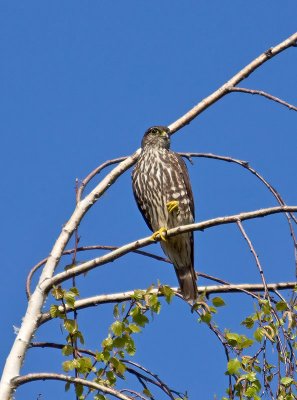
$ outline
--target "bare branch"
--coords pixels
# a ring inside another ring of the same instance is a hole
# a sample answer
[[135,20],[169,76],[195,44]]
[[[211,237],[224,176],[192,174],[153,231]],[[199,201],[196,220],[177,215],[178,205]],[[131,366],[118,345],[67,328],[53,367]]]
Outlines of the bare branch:
[[[153,380],[144,375],[141,375],[142,378],[157,386],[161,389],[173,400],[174,400],[174,398],[172,394],[173,391],[160,379],[158,375],[152,372],[146,368],[139,364],[131,361],[129,360],[121,359],[121,363],[122,362],[126,364],[132,365],[137,368],[154,378],[156,381]],[[139,375],[139,372],[127,367],[127,371],[128,369],[130,373],[133,373]]]
[[227,82],[223,85],[217,90],[209,96],[204,99],[200,102],[193,108],[183,116],[169,126],[170,131],[173,133],[180,129],[184,126],[188,124],[196,117],[210,106],[227,94],[231,92],[229,91],[240,82],[246,78],[264,63],[272,58],[281,52],[292,46],[295,46],[297,41],[297,32],[276,46],[269,49],[263,53],[255,59],[235,75]]
[[[241,293],[243,292],[249,295],[255,293],[265,291],[263,284],[250,284],[228,284],[220,285],[198,286],[198,293],[201,294],[205,293],[207,295],[222,293]],[[99,295],[75,301],[74,308],[77,310],[84,309],[90,307],[94,307],[101,304],[116,303],[131,300],[134,295],[134,290],[130,291],[108,294]],[[277,283],[273,283],[267,284],[267,290],[275,292],[275,291],[293,289],[297,286],[296,282],[279,282]],[[45,312],[40,316],[39,323],[40,325],[52,319],[49,312]],[[150,294],[156,294],[160,297],[164,296],[160,289],[156,288],[151,290]],[[177,294],[179,294],[179,287],[172,287],[171,289]],[[66,313],[74,310],[66,305],[65,309]],[[61,305],[58,310],[64,311]]]
[[128,156],[125,156],[110,160],[109,160],[100,165],[88,174],[86,178],[84,178],[81,182],[81,184],[77,191],[76,198],[77,203],[81,201],[81,197],[86,186],[91,180],[105,168],[109,166],[123,161],[128,158]]
[[17,377],[12,380],[13,389],[29,382],[40,380],[58,380],[68,382],[74,384],[80,384],[87,387],[100,391],[103,393],[108,394],[122,400],[131,400],[132,398],[127,396],[112,388],[84,379],[80,378],[76,378],[61,374],[43,372],[45,373],[33,373]]
[[[61,344],[52,342],[31,342],[29,346],[29,348],[46,348],[63,349],[65,346],[65,344]],[[86,354],[91,356],[96,357],[96,353],[90,350],[86,349],[79,348],[78,351],[81,353]]]
[[[277,190],[261,175],[245,161],[232,158],[231,157],[215,155],[210,153],[179,153],[181,156],[189,158],[194,157],[208,158],[215,159],[237,164],[241,166],[246,169],[254,175],[266,186],[276,199],[278,203],[282,206],[286,206],[285,202]],[[292,219],[296,224],[297,222],[296,216],[291,213],[285,213],[289,225],[290,233],[293,242],[294,248],[295,265],[296,275],[297,277],[297,240],[294,229],[292,223]]]
[[242,221],[237,221],[237,224],[244,238],[248,244],[249,247],[251,252],[252,253],[259,271],[260,275],[265,291],[265,297],[267,297],[269,296],[267,284],[265,278],[264,272],[262,267],[258,256],[253,245],[244,228],[241,222]]
[[259,95],[264,97],[270,100],[274,101],[283,105],[287,107],[292,110],[297,111],[297,107],[293,105],[292,105],[285,101],[266,92],[258,90],[245,88],[239,87],[233,87],[229,89],[229,92],[239,92],[246,93],[254,95]]
[[[63,251],[63,256],[72,254],[76,252],[90,251],[95,250],[114,250],[119,248],[119,246],[103,245],[91,245],[89,246],[83,246],[79,247],[76,249],[70,249]],[[27,277],[26,282],[26,293],[28,300],[31,296],[31,288],[30,290],[31,283],[33,276],[38,269],[47,262],[48,258],[44,258],[35,265],[30,271]],[[170,260],[164,257],[162,257],[152,253],[140,250],[136,250],[132,252],[141,255],[171,264]]]
[[[79,275],[91,270],[100,265],[108,263],[117,259],[130,252],[142,247],[152,244],[151,236],[147,237],[122,246],[120,248],[102,256],[86,262],[76,267],[67,270],[56,275],[52,278],[44,281],[40,283],[40,288],[44,291],[48,291],[54,285],[59,284],[75,275]],[[248,212],[222,217],[212,219],[198,223],[190,224],[174,228],[167,231],[167,237],[175,236],[182,233],[199,230],[202,231],[218,225],[237,223],[237,221],[241,221],[258,218],[273,214],[287,212],[297,212],[297,206],[286,206],[282,207],[274,207]],[[158,236],[156,240],[161,240]]]
[[[210,153],[193,153],[189,152],[191,153],[179,153],[181,156],[189,158],[194,157],[215,159],[224,161],[237,164],[241,166],[249,171],[254,175],[266,186],[276,199],[280,205],[281,205],[285,206],[286,204],[277,190],[261,175],[253,168],[249,165],[249,162],[242,160],[237,159],[227,156],[222,156]],[[296,224],[297,223],[297,219],[294,215],[290,215]]]

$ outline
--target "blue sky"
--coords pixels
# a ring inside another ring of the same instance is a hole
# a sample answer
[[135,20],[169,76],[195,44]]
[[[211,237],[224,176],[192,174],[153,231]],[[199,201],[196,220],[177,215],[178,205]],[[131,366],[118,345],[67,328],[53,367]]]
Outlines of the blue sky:
[[[0,112],[2,190],[0,207],[2,260],[1,367],[14,338],[13,325],[19,326],[26,307],[24,284],[29,268],[49,253],[56,237],[73,210],[75,178],[81,179],[105,160],[130,154],[139,147],[143,133],[149,126],[157,124],[169,125],[263,51],[283,40],[296,31],[297,3],[293,0],[213,1],[209,2],[168,0],[156,1],[30,1],[2,0],[0,4],[0,81],[1,85]],[[177,151],[210,152],[247,160],[277,188],[289,205],[296,205],[296,113],[263,98],[238,93],[227,96],[173,137],[172,148]],[[137,339],[138,349],[135,359],[156,372],[171,386],[188,392],[191,398],[213,399],[215,394],[222,396],[227,383],[224,376],[225,362],[223,351],[205,325],[200,325],[184,304],[175,299]],[[249,173],[237,166],[213,160],[197,159],[189,168],[196,201],[196,219],[201,220],[276,205],[270,193]],[[127,172],[90,211],[80,227],[81,245],[95,244],[120,245],[149,234],[132,196],[130,172]],[[251,254],[236,227],[231,225],[195,234],[196,269],[233,282],[260,282]],[[169,267],[133,254],[123,259],[92,272],[78,281],[83,296],[147,287],[158,280],[176,286],[175,274]],[[268,282],[294,280],[293,250],[284,216],[273,216],[244,224],[261,258]],[[293,47],[265,64],[244,82],[242,86],[267,91],[296,105],[297,50]],[[86,347],[98,347],[111,320],[110,308],[82,311],[79,317],[88,338]],[[238,329],[242,316],[252,313],[253,303],[237,295],[226,296],[227,307],[221,311],[218,320],[223,328]],[[51,350],[30,350],[23,372],[60,370],[59,352]],[[61,383],[39,383],[20,388],[16,398],[36,398],[40,392],[43,400],[73,398],[73,394],[65,394]],[[60,328],[55,321],[38,331],[37,340],[63,341]],[[161,254],[156,244],[149,249]],[[94,255],[80,255],[80,261]]]

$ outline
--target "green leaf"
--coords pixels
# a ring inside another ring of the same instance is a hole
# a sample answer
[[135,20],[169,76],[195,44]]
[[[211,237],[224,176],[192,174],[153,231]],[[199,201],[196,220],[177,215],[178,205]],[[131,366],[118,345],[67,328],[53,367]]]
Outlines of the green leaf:
[[251,339],[245,338],[242,341],[241,339],[240,346],[238,346],[242,349],[247,349],[247,348],[252,346],[254,343],[255,342]]
[[106,350],[105,349],[102,353],[102,358],[105,363],[107,363],[110,358],[110,352]]
[[126,370],[126,366],[116,358],[114,357],[112,357],[109,362],[109,363],[113,365],[114,368],[118,374],[123,375]]
[[50,308],[50,314],[51,318],[55,318],[60,316],[61,314],[60,310],[59,312],[59,307],[56,305],[51,305]]
[[258,303],[260,303],[262,311],[263,311],[265,315],[266,313],[266,315],[271,314],[271,306],[269,301],[267,300],[263,300],[263,299]]
[[62,349],[62,353],[64,356],[68,356],[73,354],[73,347],[70,345],[65,345]]
[[75,367],[73,361],[74,360],[70,360],[66,361],[62,363],[62,367],[65,372],[68,372],[74,369]]
[[276,309],[279,311],[284,311],[288,309],[287,303],[284,301],[279,301],[276,305]]
[[225,304],[224,300],[220,297],[214,297],[212,300],[212,304],[216,307],[220,307],[225,305]]
[[133,295],[132,297],[136,300],[142,300],[144,298],[145,292],[146,291],[140,290],[135,290]]
[[113,347],[116,348],[124,348],[126,344],[127,340],[127,336],[122,336],[120,337],[116,337],[113,341]]
[[169,286],[165,285],[160,288],[161,294],[162,292],[164,296],[167,303],[170,304],[175,294],[174,292]]
[[148,397],[151,398],[152,398],[152,393],[148,390],[150,389],[145,388],[144,390],[143,388],[143,394]]
[[293,378],[289,377],[284,377],[281,379],[281,383],[282,385],[287,387],[291,385],[293,381]]
[[254,365],[254,370],[259,373],[263,372],[262,371],[261,367],[256,365]]
[[110,383],[110,385],[114,385],[115,381],[116,383],[116,378],[114,373],[111,371],[107,371],[106,374],[106,376],[108,380]]
[[81,344],[84,344],[84,338],[81,332],[79,331],[77,331],[76,333],[75,331],[74,338],[79,340]]
[[84,388],[82,384],[78,383],[75,383],[75,392],[78,397],[80,397],[83,393]]
[[65,387],[65,392],[68,392],[71,386],[71,383],[70,382],[66,382]]
[[246,326],[246,328],[250,329],[254,326],[254,322],[253,318],[249,317],[247,317],[241,324],[245,326]]
[[113,340],[110,336],[108,337],[102,341],[102,346],[104,349],[111,350],[113,347]]
[[130,330],[134,333],[136,333],[141,332],[141,328],[137,325],[135,324],[129,324],[129,326],[128,326]]
[[245,395],[249,397],[255,397],[253,396],[257,394],[257,389],[255,387],[251,386],[250,387],[249,386],[245,392]]
[[113,312],[114,317],[117,318],[119,317],[119,306],[117,303],[114,307]]
[[236,358],[228,361],[227,368],[227,374],[232,375],[237,373],[241,367],[241,365],[240,361]]
[[121,336],[123,332],[124,328],[124,326],[123,322],[119,321],[115,321],[111,326],[111,331],[117,336]]
[[64,322],[64,328],[71,334],[75,333],[77,330],[77,324],[76,320],[70,319],[65,319]]
[[127,338],[127,342],[125,348],[126,351],[129,355],[134,356],[136,352],[136,347],[134,341],[131,337],[132,336],[128,336]]
[[234,347],[237,345],[240,340],[240,335],[239,335],[235,333],[227,332],[225,335],[226,338],[229,344]]
[[138,325],[142,327],[144,327],[149,321],[147,317],[141,313],[141,311],[139,307],[135,307],[130,313],[134,322]]
[[98,394],[94,396],[94,400],[107,400],[107,399],[104,395],[100,394]]
[[75,295],[71,292],[66,292],[64,296],[64,299],[67,305],[72,309],[74,308],[75,300]]
[[263,338],[264,334],[263,332],[263,328],[259,327],[260,328],[257,328],[253,335],[256,340],[256,341],[261,342]]
[[79,290],[75,287],[73,287],[69,289],[68,293],[72,293],[75,297],[79,297]]
[[78,360],[79,362],[78,372],[83,374],[88,373],[92,370],[93,367],[91,359],[88,357],[83,357]]
[[158,300],[157,302],[151,305],[150,306],[151,311],[157,314],[159,314],[161,309],[161,304]]
[[61,300],[63,298],[65,291],[66,290],[63,290],[61,286],[57,286],[59,287],[53,287],[53,290],[52,288],[51,293],[56,300]]
[[204,312],[206,313],[202,314],[200,318],[202,322],[207,323],[205,324],[209,324],[212,318],[211,314],[208,312]]

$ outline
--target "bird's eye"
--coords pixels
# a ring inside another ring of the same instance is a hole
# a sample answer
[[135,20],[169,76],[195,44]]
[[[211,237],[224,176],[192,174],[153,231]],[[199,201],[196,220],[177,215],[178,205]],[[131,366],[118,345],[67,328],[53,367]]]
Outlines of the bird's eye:
[[154,135],[158,134],[158,129],[157,128],[153,128],[151,131],[152,134]]

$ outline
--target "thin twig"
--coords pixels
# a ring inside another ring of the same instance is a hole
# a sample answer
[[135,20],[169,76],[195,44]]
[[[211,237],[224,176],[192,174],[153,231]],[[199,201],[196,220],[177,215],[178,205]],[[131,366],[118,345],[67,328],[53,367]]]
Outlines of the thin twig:
[[122,393],[126,392],[131,394],[134,395],[134,398],[138,398],[137,397],[143,400],[147,400],[148,399],[144,397],[139,393],[133,390],[129,389],[122,389],[121,388],[120,393]]
[[[70,249],[66,250],[63,252],[63,256],[72,254],[75,252],[79,252],[97,250],[115,250],[119,248],[119,246],[103,245],[92,245],[88,246],[83,246],[79,247],[76,249]],[[31,283],[33,276],[40,267],[45,264],[48,258],[44,258],[35,265],[30,271],[27,277],[26,282],[26,294],[28,299],[30,298],[31,294],[31,288],[30,290]],[[148,252],[140,250],[136,250],[132,252],[141,255],[171,264],[170,260],[164,257]]]
[[[129,360],[121,359],[120,361],[126,364],[133,365],[133,366],[138,368],[144,372],[151,376],[158,381],[159,385],[156,386],[158,386],[173,400],[174,400],[174,398],[171,393],[172,391],[159,377],[159,376],[148,369],[137,363]],[[151,379],[150,382],[156,384],[156,382],[153,382]],[[143,376],[144,379],[148,379],[147,377]],[[137,373],[137,371],[133,370],[134,371]]]
[[265,297],[269,298],[269,293],[267,285],[265,278],[264,272],[262,267],[258,256],[252,243],[243,226],[241,222],[242,221],[237,221],[237,225],[248,245],[252,254],[253,254],[256,264],[258,268],[263,285],[265,293]]
[[107,160],[107,161],[100,165],[88,174],[81,182],[80,186],[77,191],[76,198],[77,204],[80,200],[81,202],[81,197],[86,186],[91,180],[105,168],[111,165],[119,163],[123,161],[128,157],[126,156],[122,156],[124,157],[119,157],[111,160]]
[[246,93],[254,95],[259,95],[264,97],[268,99],[281,104],[287,107],[291,110],[297,111],[297,107],[285,101],[266,92],[258,90],[245,88],[239,87],[233,87],[228,90],[231,92],[239,92]]

